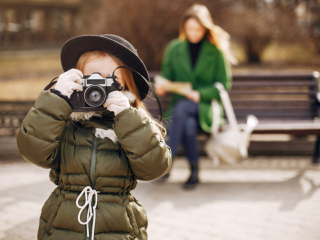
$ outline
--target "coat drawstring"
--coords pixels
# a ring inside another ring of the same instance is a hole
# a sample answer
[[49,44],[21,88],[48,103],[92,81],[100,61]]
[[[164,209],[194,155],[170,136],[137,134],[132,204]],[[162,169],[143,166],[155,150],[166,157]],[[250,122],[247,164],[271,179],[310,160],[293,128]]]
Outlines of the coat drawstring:
[[[98,199],[98,193],[100,192],[93,189],[89,186],[85,187],[78,197],[76,201],[76,204],[79,209],[80,207],[80,210],[78,216],[78,222],[83,225],[86,225],[87,231],[87,237],[89,237],[89,223],[92,217],[93,217],[92,231],[92,235],[91,239],[94,240],[94,235],[96,216],[96,210]],[[88,206],[87,214],[87,218],[85,222],[82,222],[80,218],[82,211]],[[79,201],[81,197],[84,193],[85,195],[85,201],[84,205],[80,206],[79,203]],[[95,197],[95,203],[93,207],[92,205],[92,199],[94,195]]]

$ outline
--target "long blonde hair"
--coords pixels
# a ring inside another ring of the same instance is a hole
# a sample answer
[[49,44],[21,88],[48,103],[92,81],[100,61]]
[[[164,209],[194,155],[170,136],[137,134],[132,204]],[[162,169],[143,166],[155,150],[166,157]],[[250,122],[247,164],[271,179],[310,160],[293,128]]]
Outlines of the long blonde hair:
[[[166,131],[164,127],[155,120],[148,111],[142,101],[135,83],[133,75],[131,71],[131,70],[124,68],[120,68],[121,74],[123,78],[124,91],[130,91],[136,98],[134,102],[130,103],[132,107],[139,108],[143,109],[146,112],[150,119],[152,123],[154,123],[159,129],[163,136],[167,135],[166,134]],[[77,63],[76,68],[82,72],[84,72],[84,69],[87,63],[94,60],[102,57],[109,56],[115,61],[118,66],[126,66],[126,64],[121,60],[117,57],[109,53],[102,51],[95,50],[93,51],[88,51],[82,54],[79,59]]]
[[226,59],[231,63],[236,64],[237,62],[236,58],[233,55],[230,50],[230,35],[221,28],[213,23],[212,17],[207,7],[203,5],[199,4],[195,4],[188,8],[182,16],[180,21],[179,38],[181,40],[186,40],[185,24],[188,19],[193,18],[199,22],[203,27],[207,29],[207,34],[206,36],[209,41],[220,49],[223,53]]

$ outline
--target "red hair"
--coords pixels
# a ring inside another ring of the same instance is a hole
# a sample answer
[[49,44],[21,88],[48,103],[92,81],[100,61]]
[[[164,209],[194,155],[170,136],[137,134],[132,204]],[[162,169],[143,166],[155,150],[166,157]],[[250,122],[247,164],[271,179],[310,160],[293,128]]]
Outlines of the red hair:
[[[139,93],[139,92],[135,83],[131,70],[123,68],[120,68],[121,73],[123,77],[123,80],[124,90],[128,90],[133,94],[136,96],[136,100],[132,103],[131,104],[132,107],[138,108],[142,108],[148,115],[152,122],[156,124],[160,129],[164,130],[164,136],[166,132],[163,126],[155,121],[151,115],[147,110],[144,104],[141,100]],[[88,51],[82,54],[78,60],[76,67],[76,69],[81,70],[79,71],[83,72],[86,65],[88,63],[91,61],[107,56],[109,56],[116,62],[118,66],[126,66],[126,64],[121,60],[117,57],[109,53],[103,51],[99,51],[95,50],[96,51]]]

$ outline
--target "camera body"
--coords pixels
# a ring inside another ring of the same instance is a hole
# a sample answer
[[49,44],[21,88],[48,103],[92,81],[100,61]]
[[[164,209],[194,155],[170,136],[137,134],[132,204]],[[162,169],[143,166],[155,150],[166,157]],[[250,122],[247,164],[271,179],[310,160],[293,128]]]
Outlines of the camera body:
[[105,78],[102,77],[99,72],[95,72],[90,75],[85,75],[81,80],[81,84],[83,88],[83,91],[74,91],[71,96],[70,99],[73,111],[97,111],[106,110],[103,106],[106,100],[109,93],[113,91],[121,91],[123,88],[123,86],[117,82],[117,77],[110,74]]

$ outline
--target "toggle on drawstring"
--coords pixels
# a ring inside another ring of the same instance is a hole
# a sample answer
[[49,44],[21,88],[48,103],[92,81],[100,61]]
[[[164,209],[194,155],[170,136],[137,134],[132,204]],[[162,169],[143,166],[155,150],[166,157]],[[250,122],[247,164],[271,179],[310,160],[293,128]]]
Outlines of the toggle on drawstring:
[[[80,210],[78,214],[78,222],[83,225],[86,225],[87,231],[87,237],[89,237],[89,223],[92,217],[93,217],[92,232],[92,238],[90,239],[94,240],[94,235],[96,216],[96,208],[98,200],[98,193],[100,192],[93,189],[89,186],[85,187],[78,197],[76,201],[76,204],[79,209],[80,207]],[[86,222],[82,222],[80,218],[82,211],[88,206]],[[84,193],[85,195],[85,201],[84,205],[80,206],[79,203],[79,201],[81,197]],[[93,207],[92,205],[92,200],[94,195],[95,197],[95,203]]]

